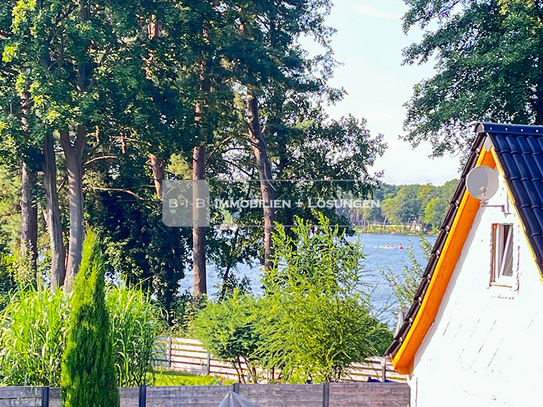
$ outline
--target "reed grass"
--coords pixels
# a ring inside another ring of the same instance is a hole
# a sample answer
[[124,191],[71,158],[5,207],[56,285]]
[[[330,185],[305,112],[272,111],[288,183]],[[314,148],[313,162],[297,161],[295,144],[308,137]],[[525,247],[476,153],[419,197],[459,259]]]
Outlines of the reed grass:
[[24,386],[60,386],[61,362],[68,329],[69,302],[67,297],[60,290],[54,293],[49,290],[39,287],[35,289],[21,290],[12,296],[7,306],[0,315],[1,326],[0,339],[0,383],[5,385]]
[[[11,296],[5,309],[0,312],[0,385],[21,386],[60,386],[62,357],[65,347],[69,326],[70,305],[68,297],[61,291],[53,292],[47,288],[38,287],[23,289]],[[153,363],[159,351],[155,341],[164,328],[162,313],[141,290],[122,287],[109,289],[106,298],[106,305],[109,311],[115,363],[118,375],[118,386],[135,386],[149,381],[153,373]]]
[[153,363],[156,359],[161,349],[157,344],[157,338],[164,329],[163,316],[160,311],[141,290],[131,289],[124,287],[120,287],[109,291],[106,301],[109,310],[114,353],[118,376],[119,386],[138,386],[146,383],[148,373],[153,371]]

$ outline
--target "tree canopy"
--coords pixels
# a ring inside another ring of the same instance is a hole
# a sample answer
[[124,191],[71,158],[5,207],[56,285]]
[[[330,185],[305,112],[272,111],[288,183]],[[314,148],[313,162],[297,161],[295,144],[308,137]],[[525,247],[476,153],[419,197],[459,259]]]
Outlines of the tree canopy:
[[421,41],[404,50],[405,64],[424,63],[435,59],[435,76],[422,81],[414,87],[413,96],[407,104],[407,117],[405,121],[406,140],[416,146],[423,141],[431,142],[434,155],[439,156],[446,152],[465,152],[473,136],[472,123],[482,121],[491,121],[508,123],[543,124],[543,66],[540,59],[543,48],[543,6],[540,2],[513,0],[438,0],[406,0],[409,9],[403,18],[403,27],[406,32],[417,26],[426,30]]

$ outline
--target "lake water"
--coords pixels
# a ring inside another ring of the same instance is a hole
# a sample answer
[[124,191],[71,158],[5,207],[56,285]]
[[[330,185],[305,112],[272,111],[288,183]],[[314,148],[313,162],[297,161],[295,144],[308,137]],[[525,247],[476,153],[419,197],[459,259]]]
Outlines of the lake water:
[[[426,264],[418,236],[367,234],[362,234],[352,239],[360,239],[364,247],[365,258],[364,265],[364,284],[372,294],[371,298],[376,314],[383,321],[393,325],[392,311],[395,307],[392,288],[388,286],[380,271],[390,268],[395,275],[400,275],[403,267],[410,264],[406,247],[412,246],[417,259],[424,267]],[[250,280],[253,293],[258,294],[262,292],[260,281],[260,275],[261,271],[259,265],[255,264],[254,266],[240,265],[235,269],[235,276],[240,277],[247,276]],[[216,294],[221,283],[214,266],[210,263],[207,268],[208,280],[208,293],[212,296]],[[186,276],[181,282],[181,291],[191,290],[193,277],[192,272],[188,271]],[[397,247],[401,244],[405,249],[386,249],[385,246],[389,245]],[[425,238],[433,244],[436,238],[430,236]]]

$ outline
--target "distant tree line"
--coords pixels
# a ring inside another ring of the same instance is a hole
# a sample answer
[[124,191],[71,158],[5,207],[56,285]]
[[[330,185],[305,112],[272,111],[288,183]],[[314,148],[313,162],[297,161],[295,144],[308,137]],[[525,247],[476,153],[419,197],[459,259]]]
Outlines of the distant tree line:
[[447,210],[453,193],[459,180],[451,180],[440,186],[434,186],[430,184],[393,185],[389,184],[382,184],[373,194],[373,202],[378,201],[381,205],[367,205],[371,207],[351,210],[348,215],[351,221],[358,225],[364,224],[369,225],[373,224],[392,225],[418,224],[428,231],[436,230],[441,225]]

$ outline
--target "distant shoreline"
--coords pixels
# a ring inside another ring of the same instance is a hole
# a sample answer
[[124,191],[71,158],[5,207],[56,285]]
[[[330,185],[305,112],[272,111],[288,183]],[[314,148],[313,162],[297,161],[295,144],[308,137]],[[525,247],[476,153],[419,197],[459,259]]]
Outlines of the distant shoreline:
[[[364,234],[373,235],[388,235],[392,236],[396,235],[401,236],[421,236],[421,233],[398,232],[392,233],[385,231],[378,232],[376,231],[369,232],[359,231],[359,234],[364,235]],[[422,233],[422,236],[427,237],[433,237],[437,236],[437,234],[425,232],[426,233]]]
[[412,236],[418,236],[422,234],[424,236],[437,236],[438,232],[419,231],[401,230],[396,230],[392,231],[388,230],[371,229],[363,228],[357,228],[357,232],[361,234],[370,234],[389,235]]

